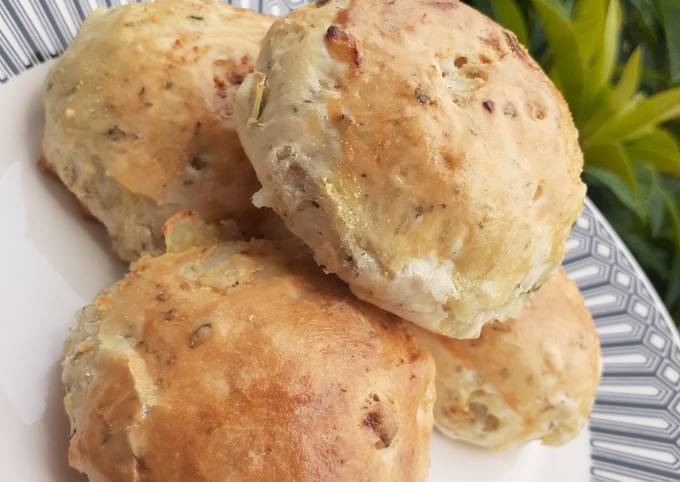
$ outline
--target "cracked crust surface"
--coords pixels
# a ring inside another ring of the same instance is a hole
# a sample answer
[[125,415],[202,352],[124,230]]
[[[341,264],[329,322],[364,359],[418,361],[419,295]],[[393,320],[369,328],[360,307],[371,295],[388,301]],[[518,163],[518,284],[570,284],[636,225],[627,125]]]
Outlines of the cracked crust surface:
[[539,438],[547,445],[560,445],[575,437],[586,423],[593,405],[601,371],[600,346],[592,319],[575,284],[560,270],[536,293],[532,295],[518,317],[503,323],[493,322],[483,328],[480,338],[475,340],[454,340],[413,327],[415,337],[434,355],[437,368],[435,424],[444,434],[476,445],[495,448],[513,447]]
[[561,263],[567,233],[582,207],[586,188],[580,179],[582,157],[570,113],[560,94],[511,33],[461,2],[406,0],[387,1],[333,0],[303,7],[275,22],[266,37],[254,73],[248,76],[237,92],[234,117],[239,136],[264,188],[255,195],[256,204],[276,209],[291,230],[310,246],[318,263],[346,281],[357,296],[431,330],[453,337],[475,337],[485,321],[517,315],[528,292],[540,286]]
[[169,253],[158,257],[141,257],[125,278],[101,294],[82,311],[65,347],[63,378],[66,389],[65,405],[72,424],[69,462],[95,482],[156,481],[160,482],[289,481],[423,481],[429,465],[428,449],[434,400],[434,363],[409,334],[401,319],[354,298],[342,282],[320,272],[298,241],[278,242],[260,240],[212,244],[220,236],[213,228],[197,227],[193,215],[183,214],[172,219],[167,230]]
[[73,43],[50,71],[44,93],[46,120],[43,147],[46,164],[78,198],[91,213],[105,225],[121,258],[133,261],[142,252],[163,252],[162,224],[173,214],[183,209],[195,209],[208,223],[234,217],[248,234],[258,234],[259,221],[268,214],[252,206],[251,199],[259,184],[238,140],[232,121],[234,91],[253,67],[263,38],[273,18],[209,0],[162,0],[156,2],[95,11],[82,25]]

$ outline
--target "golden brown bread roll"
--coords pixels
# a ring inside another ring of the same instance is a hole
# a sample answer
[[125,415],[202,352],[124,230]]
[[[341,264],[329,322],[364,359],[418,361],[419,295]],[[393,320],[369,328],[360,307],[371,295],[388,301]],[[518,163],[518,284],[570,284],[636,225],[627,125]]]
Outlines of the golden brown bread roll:
[[560,445],[575,437],[586,422],[592,408],[601,370],[599,342],[592,319],[577,288],[563,271],[559,271],[530,299],[518,318],[502,322],[494,322],[484,327],[478,340],[454,340],[414,327],[413,331],[419,340],[434,356],[437,368],[436,386],[435,424],[444,433],[454,438],[485,447],[505,448],[540,438],[547,445]]
[[273,18],[210,0],[162,0],[157,2],[96,11],[84,22],[73,43],[49,73],[44,92],[46,123],[43,145],[46,163],[94,216],[106,225],[118,254],[125,260],[135,259],[143,252],[163,252],[162,224],[172,215],[185,208],[194,210],[209,222],[234,217],[248,234],[259,234],[259,220],[268,215],[252,206],[251,196],[260,186],[241,147],[232,124],[233,93],[247,73],[251,71],[263,37]]
[[63,378],[67,393],[65,402],[72,426],[69,462],[95,482],[352,481],[423,481],[429,465],[428,446],[431,432],[435,368],[430,356],[417,345],[399,319],[357,299],[334,277],[323,275],[300,244],[268,241],[235,242],[211,245],[221,235],[214,228],[196,227],[191,215],[172,218],[167,240],[170,253],[154,258],[142,257],[123,280],[98,296],[80,315],[66,345]]
[[303,7],[274,23],[265,40],[255,73],[249,75],[236,94],[234,120],[241,140],[263,186],[254,198],[257,205],[273,207],[284,219],[289,228],[310,246],[318,263],[348,282],[355,295],[433,331],[453,337],[475,337],[484,322],[517,314],[527,293],[544,283],[562,260],[566,236],[583,205],[585,188],[580,179],[582,159],[575,128],[565,102],[544,73],[517,42],[514,35],[459,1],[383,0],[332,0]]

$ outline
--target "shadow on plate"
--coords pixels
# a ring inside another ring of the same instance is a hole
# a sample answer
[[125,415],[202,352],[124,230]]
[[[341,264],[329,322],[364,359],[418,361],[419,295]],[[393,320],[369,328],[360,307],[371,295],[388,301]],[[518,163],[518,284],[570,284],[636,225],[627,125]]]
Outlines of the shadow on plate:
[[70,431],[69,422],[63,406],[63,388],[61,382],[61,368],[60,363],[56,363],[49,371],[49,387],[47,403],[45,413],[43,418],[49,446],[47,450],[48,456],[47,462],[54,481],[65,482],[87,482],[87,477],[69,466],[67,458],[68,440]]
[[[87,299],[116,279],[125,271],[126,265],[114,254],[109,237],[101,224],[84,219],[77,200],[55,176],[41,171],[37,162],[41,154],[40,142],[44,123],[43,118],[41,97],[37,92],[31,99],[26,120],[32,131],[38,134],[27,139],[30,144],[28,150],[32,156],[27,165],[22,166],[22,177],[24,202],[23,207],[26,212],[26,238],[30,240],[36,248],[74,290]],[[100,281],[102,286],[92,286]],[[95,276],[83,276],[84,272]],[[40,220],[40,222],[30,222],[30,220]]]

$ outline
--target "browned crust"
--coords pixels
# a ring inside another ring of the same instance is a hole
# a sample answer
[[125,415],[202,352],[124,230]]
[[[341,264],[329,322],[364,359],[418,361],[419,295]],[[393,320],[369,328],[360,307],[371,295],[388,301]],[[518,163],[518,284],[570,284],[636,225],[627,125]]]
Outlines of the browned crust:
[[[70,450],[72,463],[92,473],[104,474],[107,481],[185,482],[334,480],[339,481],[423,481],[428,465],[428,443],[431,430],[427,398],[435,371],[431,359],[408,334],[402,321],[354,298],[343,284],[318,270],[295,243],[295,250],[256,240],[247,245],[199,247],[177,254],[139,260],[127,277],[94,302],[105,311],[98,338],[110,348],[117,337],[127,340],[128,352],[101,348],[94,369],[98,375],[82,399],[73,399],[76,427]],[[153,392],[154,403],[145,399]]]
[[58,179],[58,175],[55,173],[53,165],[49,162],[45,156],[41,156],[36,162],[39,169],[42,173],[47,174],[54,177]]
[[[272,207],[286,219],[286,224],[312,248],[319,263],[348,282],[358,296],[429,329],[455,337],[476,337],[483,322],[517,314],[528,292],[545,282],[559,265],[569,228],[582,208],[585,188],[580,178],[583,162],[576,131],[565,101],[513,37],[499,25],[463,3],[408,0],[366,2],[338,0],[322,8],[304,7],[272,25],[258,62],[258,79],[240,92],[256,89],[267,99],[265,110],[257,103],[257,122],[252,122],[253,94],[237,108],[239,132],[264,187],[257,201]],[[286,159],[277,158],[276,152],[294,153]]]
[[[541,379],[549,375],[555,375],[559,381],[554,389],[570,393],[589,407],[592,402],[600,373],[600,353],[598,337],[591,317],[575,284],[561,270],[528,300],[524,310],[517,318],[503,322],[493,322],[483,328],[478,340],[444,340],[448,349],[467,366],[476,371],[499,391],[510,407],[528,415],[538,409],[539,398],[534,391],[541,388]],[[562,355],[566,365],[562,367],[546,365],[546,346]],[[536,381],[535,388],[527,388],[524,382],[530,377]]]
[[330,52],[336,59],[348,65],[353,75],[360,75],[363,63],[363,57],[360,50],[360,46],[356,39],[350,34],[336,26],[331,26],[326,30],[325,39]]

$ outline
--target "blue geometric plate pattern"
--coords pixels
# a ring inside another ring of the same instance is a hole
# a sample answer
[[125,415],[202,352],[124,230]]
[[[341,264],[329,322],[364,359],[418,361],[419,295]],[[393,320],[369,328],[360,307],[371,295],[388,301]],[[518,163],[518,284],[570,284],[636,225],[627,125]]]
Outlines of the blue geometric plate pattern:
[[[577,283],[595,320],[601,341],[604,371],[590,425],[592,462],[590,472],[592,482],[680,482],[680,340],[668,314],[646,277],[622,242],[592,203],[588,203],[573,229],[568,242],[568,254],[564,262],[567,271]],[[124,0],[0,0],[0,84],[5,82],[32,66],[58,56],[69,44],[83,18],[96,8],[132,3]],[[303,0],[229,0],[235,6],[255,8],[269,14],[280,15],[307,2]]]
[[669,315],[643,273],[621,241],[592,203],[588,202],[572,231],[568,243],[568,254],[564,262],[565,268],[578,285],[595,320],[602,347],[603,375],[590,423],[592,464],[591,471],[593,481],[680,481],[680,342]]

